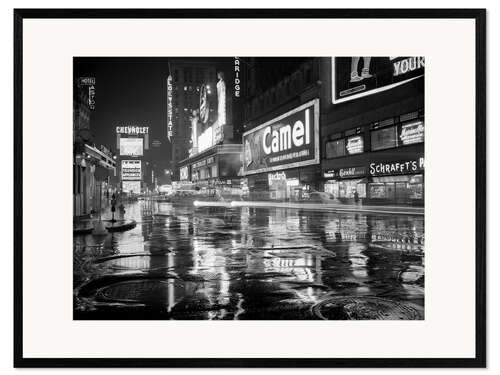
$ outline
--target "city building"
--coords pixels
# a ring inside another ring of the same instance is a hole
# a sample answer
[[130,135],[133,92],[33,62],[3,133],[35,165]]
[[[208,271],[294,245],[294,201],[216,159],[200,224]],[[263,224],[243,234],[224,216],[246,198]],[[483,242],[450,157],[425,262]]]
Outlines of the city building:
[[331,65],[331,74],[325,77],[325,85],[331,87],[332,96],[324,101],[321,131],[322,141],[322,190],[341,202],[360,202],[370,204],[424,205],[424,57],[340,57],[333,59],[323,59],[324,71]]
[[[187,97],[190,98],[191,107],[186,107],[189,117],[185,116],[184,121],[189,118],[189,125],[184,122],[183,129],[184,134],[189,136],[189,148],[183,150],[186,157],[177,162],[174,178],[182,184],[191,183],[197,188],[206,188],[232,192],[241,189],[240,179],[241,175],[241,134],[242,122],[237,120],[241,115],[240,106],[234,95],[232,87],[234,80],[234,64],[232,59],[223,58],[212,61],[211,69],[215,69],[215,81],[209,73],[206,77],[209,81],[199,82],[192,92],[187,85]],[[178,129],[177,123],[173,129]]]
[[[215,90],[215,85],[217,81],[216,70],[214,62],[195,59],[171,59],[170,62],[171,85],[166,89],[170,91],[171,99],[171,118],[172,124],[169,136],[171,147],[171,164],[172,180],[180,180],[179,167],[179,162],[189,156],[189,150],[193,147],[192,142],[192,132],[191,125],[193,114],[200,109],[200,92],[203,88],[207,90],[207,95],[211,95]],[[215,108],[208,108],[209,115],[213,116]]]
[[[315,196],[310,194],[318,191],[317,197],[328,202],[377,204],[424,205],[424,59],[420,57],[347,57],[337,58],[314,58],[290,59],[288,64],[280,64],[281,59],[263,58],[249,59],[246,76],[248,80],[244,109],[243,160],[244,189],[250,192],[249,199],[296,200],[308,200]],[[274,80],[264,78],[269,71],[273,72]]]
[[109,203],[108,195],[114,191],[113,179],[116,175],[116,163],[114,156],[108,148],[103,146],[96,147],[93,142],[93,134],[91,130],[90,120],[92,111],[95,105],[93,97],[95,89],[95,79],[91,77],[78,77],[75,83],[73,95],[73,214],[76,218],[88,216],[92,213],[106,208]]
[[320,131],[322,87],[320,79],[321,58],[293,58],[287,59],[253,58],[246,67],[248,80],[244,109],[243,160],[243,189],[249,192],[249,199],[262,200],[268,199],[285,201],[307,199],[312,191],[318,191],[321,178],[320,157]]

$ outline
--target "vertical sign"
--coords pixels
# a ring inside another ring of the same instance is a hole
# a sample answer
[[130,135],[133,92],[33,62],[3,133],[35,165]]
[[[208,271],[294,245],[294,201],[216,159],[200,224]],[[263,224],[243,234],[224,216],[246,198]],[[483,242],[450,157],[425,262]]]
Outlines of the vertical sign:
[[80,77],[79,80],[79,84],[82,86],[87,86],[88,88],[88,105],[91,110],[95,110],[95,77]]
[[170,142],[172,137],[173,131],[173,106],[172,89],[173,91],[172,82],[172,77],[170,74],[167,79],[167,137]]

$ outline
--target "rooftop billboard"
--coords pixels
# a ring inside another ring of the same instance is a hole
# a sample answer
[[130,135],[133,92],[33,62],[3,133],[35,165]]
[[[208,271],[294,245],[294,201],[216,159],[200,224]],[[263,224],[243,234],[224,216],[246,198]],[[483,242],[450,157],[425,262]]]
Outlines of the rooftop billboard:
[[291,168],[319,163],[319,99],[314,99],[243,134],[243,145],[244,157],[243,174],[247,175]]

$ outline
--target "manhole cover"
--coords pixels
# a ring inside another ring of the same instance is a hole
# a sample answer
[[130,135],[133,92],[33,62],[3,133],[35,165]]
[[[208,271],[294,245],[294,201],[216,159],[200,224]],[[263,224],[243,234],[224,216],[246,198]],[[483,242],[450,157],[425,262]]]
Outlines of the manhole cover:
[[312,307],[313,313],[318,317],[325,320],[418,320],[423,319],[423,312],[420,307],[377,297],[363,296],[338,296],[329,298],[318,303]]

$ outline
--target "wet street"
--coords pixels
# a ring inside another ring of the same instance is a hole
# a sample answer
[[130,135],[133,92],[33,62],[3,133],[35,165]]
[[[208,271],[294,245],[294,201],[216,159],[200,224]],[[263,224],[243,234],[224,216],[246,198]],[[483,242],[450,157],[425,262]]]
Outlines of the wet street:
[[191,203],[176,204],[139,201],[126,205],[125,218],[137,220],[137,226],[129,231],[110,233],[104,236],[74,235],[74,319],[424,319],[424,216],[350,213],[296,209],[241,207],[196,207]]

